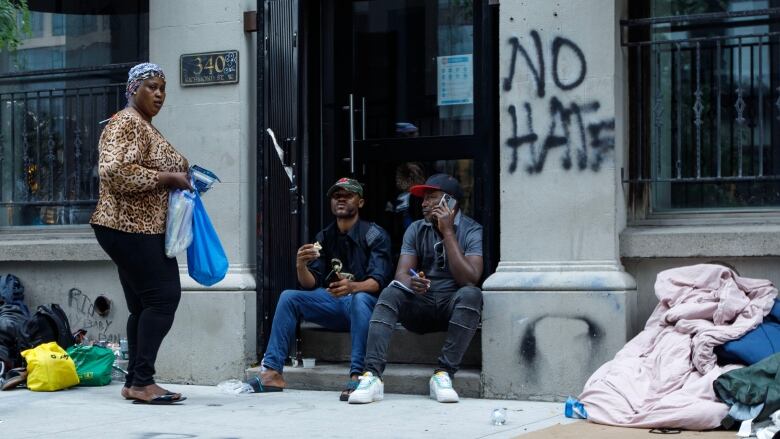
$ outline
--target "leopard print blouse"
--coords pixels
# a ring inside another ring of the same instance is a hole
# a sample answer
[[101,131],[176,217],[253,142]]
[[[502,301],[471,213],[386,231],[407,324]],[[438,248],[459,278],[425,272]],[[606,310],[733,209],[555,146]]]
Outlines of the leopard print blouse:
[[106,126],[99,140],[99,197],[96,208],[89,223],[131,233],[156,234],[165,233],[168,202],[168,188],[158,186],[157,172],[186,172],[189,167],[187,160],[154,128],[131,109],[124,109],[115,115]]

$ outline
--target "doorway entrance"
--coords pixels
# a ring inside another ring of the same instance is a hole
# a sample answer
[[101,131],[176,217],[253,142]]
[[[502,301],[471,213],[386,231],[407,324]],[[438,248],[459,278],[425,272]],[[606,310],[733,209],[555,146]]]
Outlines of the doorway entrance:
[[[407,197],[408,184],[419,184],[434,173],[445,172],[459,178],[465,194],[460,208],[485,226],[485,251],[486,273],[493,269],[498,260],[497,171],[496,121],[494,117],[497,100],[495,83],[496,41],[495,9],[483,1],[457,0],[325,0],[319,6],[318,50],[307,67],[319,69],[316,79],[320,93],[320,124],[310,125],[321,142],[322,161],[319,170],[324,189],[338,177],[349,175],[363,182],[366,192],[366,203],[361,216],[383,226],[390,233],[397,256],[405,227],[410,219],[421,219],[420,200]],[[312,233],[332,219],[326,206],[321,215],[310,211]],[[310,46],[307,54],[316,50]]]
[[[498,197],[497,44],[497,9],[484,0],[265,0],[258,14],[258,116],[258,223],[257,238],[259,353],[263,353],[276,303],[283,289],[296,287],[294,258],[297,248],[333,220],[324,192],[338,177],[351,176],[365,184],[366,204],[360,216],[380,224],[389,231],[397,256],[406,224],[421,217],[420,201],[405,194],[406,187],[441,171],[459,178],[465,193],[461,208],[484,226],[484,273],[492,273],[498,261]],[[281,146],[277,153],[265,129],[272,128]]]

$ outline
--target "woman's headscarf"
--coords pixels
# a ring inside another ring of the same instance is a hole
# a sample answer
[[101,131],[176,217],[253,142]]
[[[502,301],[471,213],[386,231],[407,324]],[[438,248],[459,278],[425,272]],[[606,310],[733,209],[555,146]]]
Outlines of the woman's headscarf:
[[129,72],[126,90],[126,97],[127,99],[136,92],[144,80],[154,77],[159,77],[165,80],[165,76],[160,66],[152,63],[141,63],[131,68]]

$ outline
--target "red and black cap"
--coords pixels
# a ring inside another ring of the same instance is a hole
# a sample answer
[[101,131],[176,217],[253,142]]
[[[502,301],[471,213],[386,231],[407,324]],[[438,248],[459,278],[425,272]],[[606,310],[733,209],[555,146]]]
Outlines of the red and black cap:
[[440,190],[450,195],[456,199],[461,200],[463,196],[463,193],[460,185],[457,179],[447,174],[440,173],[433,175],[426,180],[425,184],[412,186],[410,189],[411,194],[417,197],[423,197],[427,191]]

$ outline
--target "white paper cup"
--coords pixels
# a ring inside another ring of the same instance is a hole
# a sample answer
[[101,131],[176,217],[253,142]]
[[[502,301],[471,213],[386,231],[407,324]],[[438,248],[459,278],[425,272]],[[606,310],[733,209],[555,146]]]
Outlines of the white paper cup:
[[303,368],[313,368],[315,367],[316,359],[314,358],[303,358],[302,360],[303,364]]

